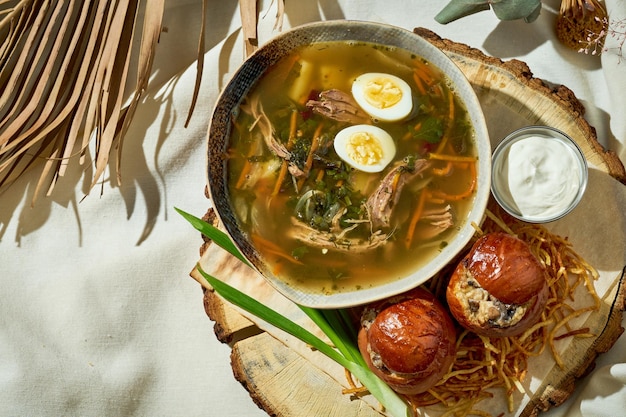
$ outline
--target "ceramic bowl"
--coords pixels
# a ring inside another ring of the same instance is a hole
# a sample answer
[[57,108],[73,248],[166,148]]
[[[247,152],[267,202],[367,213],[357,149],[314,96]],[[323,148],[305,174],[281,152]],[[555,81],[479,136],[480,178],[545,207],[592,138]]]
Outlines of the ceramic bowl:
[[[225,229],[241,252],[274,288],[295,303],[316,308],[336,308],[360,305],[407,291],[427,281],[453,259],[469,242],[475,231],[471,223],[481,224],[490,193],[491,169],[491,149],[486,125],[480,104],[470,83],[466,77],[446,54],[413,32],[400,28],[372,22],[339,20],[307,24],[283,32],[263,45],[244,62],[223,90],[216,104],[208,132],[208,187],[213,205]],[[460,224],[458,233],[438,255],[411,273],[394,281],[375,286],[334,293],[302,289],[289,284],[279,276],[275,276],[238,224],[229,196],[227,180],[227,161],[224,156],[228,148],[231,129],[239,105],[256,82],[282,57],[304,45],[329,41],[351,41],[372,43],[394,48],[401,48],[423,58],[439,68],[446,74],[456,93],[467,108],[473,126],[478,156],[478,178],[473,206],[467,219]]]

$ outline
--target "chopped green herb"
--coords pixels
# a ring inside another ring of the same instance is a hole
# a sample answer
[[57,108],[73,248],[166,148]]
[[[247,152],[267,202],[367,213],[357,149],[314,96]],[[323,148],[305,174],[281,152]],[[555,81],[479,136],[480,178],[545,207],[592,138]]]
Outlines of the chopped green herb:
[[417,140],[421,140],[433,144],[435,144],[440,142],[443,136],[444,127],[442,120],[437,118],[432,117],[428,117],[423,120],[419,129],[412,132],[413,137]]
[[295,259],[299,260],[303,258],[302,257],[308,253],[309,249],[307,246],[301,246],[297,248],[296,248],[292,251],[292,255]]

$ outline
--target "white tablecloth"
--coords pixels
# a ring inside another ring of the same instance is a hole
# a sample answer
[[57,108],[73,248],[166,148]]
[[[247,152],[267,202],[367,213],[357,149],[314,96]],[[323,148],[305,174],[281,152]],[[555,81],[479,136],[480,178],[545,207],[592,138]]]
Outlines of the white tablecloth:
[[[201,16],[200,0],[169,0],[150,89],[138,111],[125,142],[121,188],[107,181],[82,200],[91,175],[76,165],[57,186],[54,194],[29,205],[37,176],[25,175],[0,201],[0,416],[264,416],[232,375],[228,347],[217,341],[202,305],[202,290],[187,274],[198,259],[199,235],[173,210],[175,206],[201,217],[209,205],[203,195],[205,180],[205,137],[210,113],[218,93],[243,58],[239,12],[236,1],[211,2],[206,40],[206,63],[199,102],[189,127],[184,128],[195,76],[195,55]],[[383,22],[406,28],[426,27],[447,38],[476,47],[495,57],[525,60],[537,78],[568,86],[585,105],[587,119],[597,130],[600,142],[626,159],[626,59],[610,51],[599,58],[576,53],[556,42],[553,27],[559,1],[546,0],[540,17],[533,23],[499,21],[490,10],[442,26],[433,19],[446,2],[410,0],[322,0],[286,2],[285,28],[322,19],[359,19]],[[626,337],[622,337],[611,351],[600,358],[595,372],[582,381],[573,399],[548,414],[552,416],[616,416],[626,403]],[[273,28],[276,5],[260,1],[260,44],[277,33]],[[625,0],[606,0],[612,18],[626,18]]]

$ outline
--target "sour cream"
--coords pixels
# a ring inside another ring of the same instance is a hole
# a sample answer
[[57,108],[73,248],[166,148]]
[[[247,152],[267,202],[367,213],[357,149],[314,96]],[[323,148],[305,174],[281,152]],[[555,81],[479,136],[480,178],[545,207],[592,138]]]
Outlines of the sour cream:
[[554,220],[568,213],[581,199],[587,180],[587,166],[583,155],[573,141],[559,131],[543,127],[530,127],[515,132],[504,140],[494,153],[492,180],[494,196],[506,211],[517,217],[530,222],[544,222]]

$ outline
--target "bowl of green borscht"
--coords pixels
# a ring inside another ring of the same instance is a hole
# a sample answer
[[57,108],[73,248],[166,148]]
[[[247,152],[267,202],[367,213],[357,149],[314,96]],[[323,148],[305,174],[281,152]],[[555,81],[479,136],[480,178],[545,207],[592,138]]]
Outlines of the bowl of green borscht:
[[363,304],[405,292],[429,280],[465,248],[483,218],[490,192],[491,150],[486,125],[478,99],[466,77],[442,51],[411,31],[383,24],[359,21],[331,21],[308,24],[280,33],[248,57],[223,90],[215,106],[208,133],[208,187],[214,209],[229,236],[258,272],[278,291],[296,303],[314,308],[337,308]]

